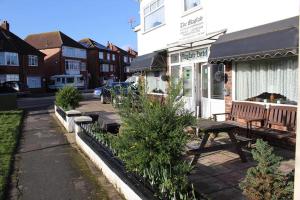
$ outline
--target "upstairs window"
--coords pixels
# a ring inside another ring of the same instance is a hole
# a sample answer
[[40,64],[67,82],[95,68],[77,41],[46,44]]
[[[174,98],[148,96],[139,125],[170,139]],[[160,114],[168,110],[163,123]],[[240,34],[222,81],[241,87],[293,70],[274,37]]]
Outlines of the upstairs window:
[[124,62],[127,63],[128,63],[128,57],[126,56],[124,56]]
[[107,60],[110,61],[110,53],[107,53]]
[[99,59],[102,60],[104,59],[104,56],[103,52],[99,52]]
[[187,11],[195,7],[201,6],[200,5],[200,0],[184,0],[184,11]]
[[66,57],[78,58],[85,59],[86,59],[87,55],[86,57],[86,51],[85,49],[81,49],[72,47],[63,46],[62,49],[62,55]]
[[28,66],[38,66],[38,56],[33,55],[29,55],[28,58]]
[[86,71],[86,63],[85,62],[81,62],[80,67],[80,71]]
[[7,52],[0,52],[0,65],[11,66],[19,66],[19,62],[18,55],[17,53]]
[[116,59],[116,58],[115,54],[112,54],[112,60],[115,61]]
[[147,31],[152,29],[156,27],[165,23],[164,2],[163,0],[156,0],[152,2],[144,8],[144,31]]
[[109,72],[109,70],[110,68],[108,64],[102,64],[104,65],[100,65],[100,68],[101,72]]

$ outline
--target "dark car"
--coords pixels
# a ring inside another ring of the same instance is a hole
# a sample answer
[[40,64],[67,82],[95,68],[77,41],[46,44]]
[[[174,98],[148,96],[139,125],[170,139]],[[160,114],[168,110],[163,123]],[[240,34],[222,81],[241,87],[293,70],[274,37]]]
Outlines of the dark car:
[[19,96],[21,96],[25,95],[29,93],[28,87],[27,85],[22,83],[18,81],[6,81],[8,82],[1,83],[0,86],[0,93],[15,93]]
[[[110,82],[105,85],[101,87],[97,88],[94,89],[94,97],[100,98],[100,102],[104,104],[107,103],[114,101],[115,100],[111,97],[114,96],[115,98],[119,98],[122,94],[125,94],[126,95],[132,84],[133,83],[125,82]],[[111,94],[113,93],[114,95]]]

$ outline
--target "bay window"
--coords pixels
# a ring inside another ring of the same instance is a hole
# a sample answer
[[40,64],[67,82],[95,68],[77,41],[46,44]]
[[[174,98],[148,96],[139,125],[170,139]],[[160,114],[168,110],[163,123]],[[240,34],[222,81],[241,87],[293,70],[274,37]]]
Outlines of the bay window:
[[38,66],[38,56],[34,55],[29,55],[28,58],[28,66]]
[[201,0],[184,0],[184,11],[187,11],[195,7],[196,7],[200,6]]
[[236,63],[236,99],[239,100],[258,101],[275,103],[296,104],[298,100],[298,63],[296,57],[292,57],[288,58],[284,58],[268,60],[258,61],[240,62]]
[[19,62],[18,55],[17,53],[7,52],[0,52],[0,65],[11,66],[19,66]]
[[80,74],[80,72],[81,62],[76,60],[65,60],[65,65],[66,73],[69,74]]
[[156,0],[152,2],[144,8],[144,31],[147,31],[153,28],[163,24],[165,23],[165,16],[164,5],[164,1],[162,0]]

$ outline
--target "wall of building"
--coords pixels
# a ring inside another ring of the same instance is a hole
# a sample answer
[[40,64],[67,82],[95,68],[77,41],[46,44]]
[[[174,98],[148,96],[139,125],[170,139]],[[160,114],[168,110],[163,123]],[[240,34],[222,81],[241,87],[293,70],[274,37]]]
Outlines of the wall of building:
[[51,76],[58,74],[62,74],[64,72],[62,68],[60,63],[61,61],[61,48],[54,48],[52,49],[48,49],[42,50],[40,51],[47,55],[45,56],[44,60],[44,63],[45,75],[47,78],[48,81],[50,77]]
[[202,7],[191,12],[184,12],[184,7],[183,0],[165,0],[165,24],[148,32],[144,32],[143,8],[154,0],[143,0],[140,4],[141,23],[139,27],[136,27],[138,39],[138,51],[140,56],[157,50],[164,49],[173,43],[203,36],[189,37],[184,36],[179,32],[183,30],[180,27],[182,23],[189,23],[189,21],[202,17],[203,23],[201,30],[207,34],[226,29],[228,33],[256,26],[295,16],[299,14],[299,1],[297,0],[274,1],[270,0],[246,0],[248,1],[232,0],[223,1],[219,0],[201,0]]

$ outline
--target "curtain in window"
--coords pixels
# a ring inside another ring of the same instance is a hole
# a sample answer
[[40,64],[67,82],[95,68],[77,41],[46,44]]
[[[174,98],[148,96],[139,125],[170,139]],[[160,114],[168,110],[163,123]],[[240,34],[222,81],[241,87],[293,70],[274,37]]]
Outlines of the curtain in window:
[[246,100],[247,98],[254,97],[261,94],[265,92],[279,94],[283,95],[292,101],[297,101],[298,97],[298,63],[296,57],[292,57],[290,58],[285,58],[269,60],[259,61],[241,62],[237,63],[236,72],[236,96],[237,100]]
[[200,0],[185,0],[185,11],[189,10],[190,9],[199,5],[200,5]]
[[161,72],[148,72],[146,78],[146,86],[148,93],[162,93],[160,92],[166,93],[166,82],[161,79],[161,76],[164,74]]

